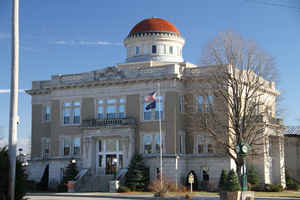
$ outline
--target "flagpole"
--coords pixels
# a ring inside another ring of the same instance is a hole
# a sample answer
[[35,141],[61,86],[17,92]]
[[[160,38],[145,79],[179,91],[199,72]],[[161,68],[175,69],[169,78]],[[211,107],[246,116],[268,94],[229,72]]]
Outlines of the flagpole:
[[158,81],[158,88],[159,98],[160,96],[159,101],[159,121],[160,137],[160,173],[161,189],[163,186],[163,176],[162,161],[162,134],[161,119],[161,104],[162,100],[161,102],[162,97],[160,91],[160,84]]
[[15,186],[16,164],[16,156],[17,134],[17,124],[18,118],[17,114],[18,106],[18,93],[19,71],[19,0],[13,0],[12,13],[12,55],[11,78],[10,103],[9,136],[9,159],[10,163],[9,178],[9,191],[10,199],[13,200],[15,199]]

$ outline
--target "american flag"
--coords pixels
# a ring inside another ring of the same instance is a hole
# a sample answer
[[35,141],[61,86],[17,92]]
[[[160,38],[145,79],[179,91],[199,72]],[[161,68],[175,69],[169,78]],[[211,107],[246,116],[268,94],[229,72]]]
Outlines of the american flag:
[[156,100],[156,92],[155,91],[150,93],[145,97],[145,101],[148,102],[152,102]]

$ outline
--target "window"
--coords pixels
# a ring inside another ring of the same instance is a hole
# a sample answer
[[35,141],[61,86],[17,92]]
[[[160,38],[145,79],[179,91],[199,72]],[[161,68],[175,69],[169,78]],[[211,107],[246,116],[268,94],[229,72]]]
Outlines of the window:
[[155,135],[154,138],[155,149],[156,153],[160,153],[160,136],[159,135]]
[[73,155],[80,155],[80,138],[74,138],[73,141]]
[[146,108],[149,103],[145,103],[144,106],[144,119],[145,121],[150,120],[152,120],[152,110],[151,109],[147,110],[146,109]]
[[203,112],[203,97],[202,96],[198,96],[197,99],[197,111],[199,112]]
[[152,137],[151,135],[149,136],[144,135],[143,137],[144,149],[144,153],[148,154],[152,153]]
[[102,158],[103,156],[102,155],[98,155],[98,167],[102,167]]
[[152,53],[155,54],[157,53],[157,49],[156,45],[152,45]]
[[103,100],[98,100],[97,103],[97,119],[103,119],[104,115]]
[[162,51],[165,56],[166,54],[166,45],[162,45],[162,49],[164,49]]
[[184,101],[184,98],[181,94],[179,97],[179,112],[183,112],[184,104],[183,105]]
[[149,103],[151,102],[145,102],[144,105],[144,120],[146,121],[155,120],[159,120],[159,119],[163,120],[164,118],[164,108],[163,97],[161,96],[156,96],[156,103],[155,108],[147,110],[146,109],[147,105],[151,104]]
[[184,146],[185,140],[184,142],[185,137],[182,135],[181,134],[179,138],[180,140],[180,144],[179,148],[180,146],[179,153],[183,154],[184,152],[184,148],[185,144]]
[[195,153],[199,154],[206,153],[212,153],[214,152],[213,139],[211,136],[203,136],[197,135],[195,139]]
[[101,152],[103,151],[102,140],[99,140],[98,143],[98,151]]
[[70,102],[64,102],[63,105],[63,124],[67,125],[68,124],[80,124],[80,101],[74,101]]
[[214,102],[213,96],[207,96],[206,101],[206,110],[207,112],[211,112],[212,110],[212,106]]
[[173,46],[169,46],[169,54],[173,55]]
[[108,139],[104,142],[106,142],[106,152],[116,152],[117,150],[117,140],[115,139]]
[[70,150],[71,148],[71,143],[69,139],[70,138],[64,138],[63,141],[63,155],[66,156],[71,154]]
[[163,120],[163,103],[162,98],[163,97],[159,96],[157,98],[156,96],[156,101],[155,116],[155,120]]
[[[96,101],[97,105],[97,119],[102,119],[106,118],[104,117],[105,115],[107,119],[124,118],[125,116],[125,98],[110,98],[106,100],[101,99]],[[103,103],[106,102],[106,104]]]
[[136,47],[136,55],[139,55],[139,51],[140,51],[139,47]]
[[47,158],[50,152],[50,139],[46,137],[42,138],[42,156],[43,158]]
[[49,121],[51,118],[51,110],[49,105],[46,105],[45,108],[45,116],[44,117],[45,121]]

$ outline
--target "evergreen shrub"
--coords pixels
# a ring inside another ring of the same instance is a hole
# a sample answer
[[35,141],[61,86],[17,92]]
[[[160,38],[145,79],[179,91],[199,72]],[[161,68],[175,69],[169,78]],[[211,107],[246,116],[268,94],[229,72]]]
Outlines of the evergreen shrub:
[[227,176],[227,172],[224,168],[221,173],[220,180],[219,178],[219,183],[218,185],[219,191],[225,191],[226,189],[226,185],[227,179],[226,181],[228,174]]
[[140,154],[135,154],[132,159],[130,164],[129,167],[128,171],[125,176],[125,185],[133,191],[137,190],[138,191],[145,191],[147,188],[148,183],[149,185],[149,169],[145,166],[143,158]]
[[226,191],[228,191],[232,192],[241,190],[241,186],[240,185],[239,180],[234,170],[232,169],[231,169],[228,174],[226,184],[226,188],[225,186]]
[[119,193],[126,193],[131,191],[130,188],[129,188],[125,186],[120,186],[118,190]]
[[[9,194],[8,196],[9,186],[9,174],[10,166],[8,150],[6,147],[2,147],[4,148],[0,148],[0,195],[0,199],[10,199]],[[16,169],[15,190],[15,200],[21,200],[25,196],[27,189],[27,179],[28,175],[26,173],[21,161],[17,159],[16,162]]]

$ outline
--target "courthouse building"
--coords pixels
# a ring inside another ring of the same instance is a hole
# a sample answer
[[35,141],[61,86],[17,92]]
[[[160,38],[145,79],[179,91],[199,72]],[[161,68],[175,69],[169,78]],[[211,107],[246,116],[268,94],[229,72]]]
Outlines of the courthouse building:
[[[32,158],[29,166],[30,178],[39,182],[46,169],[49,170],[49,184],[53,186],[61,181],[66,165],[72,160],[76,160],[81,175],[76,186],[77,191],[106,191],[108,181],[112,179],[113,165],[115,161],[118,169],[118,177],[122,178],[125,173],[132,157],[136,153],[142,154],[149,169],[150,180],[154,180],[160,172],[160,129],[162,137],[163,167],[163,176],[174,181],[177,177],[178,183],[184,184],[188,173],[192,171],[196,175],[198,186],[204,181],[208,181],[211,187],[216,187],[222,169],[236,168],[233,160],[229,158],[206,131],[201,129],[192,131],[186,128],[186,117],[189,113],[185,107],[185,95],[191,92],[193,78],[201,77],[201,81],[205,81],[206,73],[212,70],[218,70],[218,66],[206,66],[200,67],[188,62],[183,59],[183,47],[186,41],[175,26],[166,20],[158,18],[150,18],[142,21],[133,27],[124,41],[127,52],[126,62],[98,70],[76,74],[53,75],[50,80],[34,81],[31,89],[26,92],[32,96],[32,145],[31,154]],[[266,130],[266,139],[264,149],[266,153],[252,161],[262,177],[262,183],[271,183],[284,184],[283,157],[283,137],[281,132],[275,131],[276,127],[281,126],[278,120],[270,120],[266,117],[267,122],[270,126]],[[194,112],[207,112],[205,100],[214,96],[201,96],[193,93],[195,108]],[[150,110],[145,109],[149,103],[144,100],[149,93],[156,91],[156,107]],[[270,82],[267,87],[268,95],[275,99],[279,93],[275,88],[275,84]],[[275,115],[275,105],[267,105],[272,119]],[[176,161],[179,166],[176,170]]]

